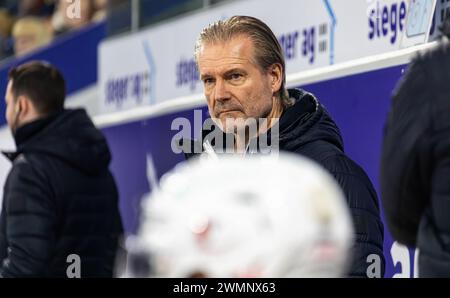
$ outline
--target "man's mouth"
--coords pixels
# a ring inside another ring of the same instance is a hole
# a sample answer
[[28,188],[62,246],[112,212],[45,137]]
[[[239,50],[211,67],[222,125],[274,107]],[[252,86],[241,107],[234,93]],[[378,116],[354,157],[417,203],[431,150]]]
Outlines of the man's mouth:
[[222,110],[224,111],[220,111],[218,114],[218,116],[220,116],[224,114],[236,112],[240,112],[237,110]]

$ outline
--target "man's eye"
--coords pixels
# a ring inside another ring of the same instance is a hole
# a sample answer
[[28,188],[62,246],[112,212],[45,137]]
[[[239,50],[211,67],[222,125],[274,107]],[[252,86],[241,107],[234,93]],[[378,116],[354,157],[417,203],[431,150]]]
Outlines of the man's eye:
[[207,85],[211,84],[215,81],[211,78],[207,78],[203,80],[204,84]]
[[242,74],[236,73],[232,73],[234,74],[231,74],[230,78],[233,80],[238,80],[242,78]]

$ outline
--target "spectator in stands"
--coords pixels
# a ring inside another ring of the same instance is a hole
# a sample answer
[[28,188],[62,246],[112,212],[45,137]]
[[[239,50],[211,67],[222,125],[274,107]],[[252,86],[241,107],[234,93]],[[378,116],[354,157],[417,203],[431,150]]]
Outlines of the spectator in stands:
[[31,16],[48,17],[52,15],[53,14],[54,6],[54,1],[44,0],[22,0],[18,1],[18,17]]
[[108,12],[108,0],[94,0],[95,12],[92,18],[92,21],[96,22],[101,21],[106,19]]
[[108,168],[111,158],[107,142],[83,109],[64,109],[64,103],[66,90],[64,78],[58,70],[49,64],[38,62],[31,62],[11,69],[5,98],[6,102],[6,119],[15,139],[17,151],[5,154],[13,163],[4,188],[3,206],[0,217],[0,277],[70,277],[107,277],[112,277],[119,237],[122,233],[122,225],[118,207],[118,194],[114,179]]
[[86,26],[93,22],[101,21],[106,17],[107,11],[107,1],[102,0],[80,1],[80,7],[76,8],[73,3],[62,0],[58,1],[57,9],[54,14],[52,19],[52,23],[54,30],[57,35],[64,33],[68,31],[77,30]]
[[[282,49],[276,37],[268,26],[256,18],[244,16],[235,16],[229,19],[215,23],[204,29],[199,38],[196,48],[196,59],[211,117],[224,132],[234,135],[234,153],[251,154],[248,149],[252,143],[258,143],[258,139],[267,139],[272,137],[267,131],[278,125],[279,135],[272,136],[279,138],[279,149],[312,158],[330,172],[343,189],[353,218],[356,242],[349,276],[367,277],[370,272],[368,258],[376,257],[378,266],[373,276],[384,276],[383,235],[383,225],[380,218],[377,195],[369,179],[363,169],[344,154],[342,137],[337,126],[325,109],[314,95],[302,89],[285,89],[285,62]],[[246,128],[238,125],[252,119],[262,119],[266,120],[266,125],[260,125],[253,135],[248,134]],[[238,124],[228,126],[228,122]],[[209,152],[212,148],[202,148]]]
[[386,124],[383,147],[380,178],[383,204],[390,232],[395,240],[406,245],[419,248],[419,277],[450,277],[450,116],[450,16],[441,28],[445,36],[436,47],[429,51],[420,54],[413,60],[393,96],[391,110]]
[[40,18],[36,17],[25,17],[18,20],[14,25],[12,34],[14,41],[14,53],[18,56],[30,53],[31,52],[38,48],[48,44],[52,41],[53,37],[50,25],[44,20]]
[[18,7],[19,1],[15,0],[0,0],[0,6],[8,11],[10,15],[16,16],[18,11]]
[[9,13],[6,9],[0,9],[0,60],[1,60],[13,54],[13,43],[11,35],[11,33],[13,25],[13,19]]

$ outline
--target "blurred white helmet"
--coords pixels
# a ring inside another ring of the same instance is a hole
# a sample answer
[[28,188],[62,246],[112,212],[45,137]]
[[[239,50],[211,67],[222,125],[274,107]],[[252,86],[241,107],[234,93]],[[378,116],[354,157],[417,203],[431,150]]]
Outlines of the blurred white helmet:
[[[343,194],[334,179],[323,169],[310,160],[289,154],[280,154],[276,157],[249,156],[245,158],[229,155],[216,159],[197,159],[179,165],[173,171],[162,178],[160,188],[143,201],[142,220],[140,228],[131,248],[132,252],[144,257],[139,260],[150,263],[144,276],[155,277],[336,277],[345,275],[348,265],[348,258],[353,242],[353,233],[351,220]],[[143,276],[142,271],[133,276]]]

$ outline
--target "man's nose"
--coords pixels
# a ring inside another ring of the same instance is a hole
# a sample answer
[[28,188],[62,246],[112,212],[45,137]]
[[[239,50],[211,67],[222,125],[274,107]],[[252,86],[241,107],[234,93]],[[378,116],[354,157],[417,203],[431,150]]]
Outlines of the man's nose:
[[216,83],[214,90],[214,99],[217,101],[221,102],[226,101],[230,99],[230,93],[227,86],[226,82],[223,80],[217,80]]

